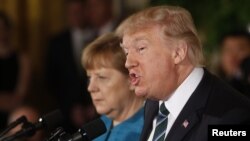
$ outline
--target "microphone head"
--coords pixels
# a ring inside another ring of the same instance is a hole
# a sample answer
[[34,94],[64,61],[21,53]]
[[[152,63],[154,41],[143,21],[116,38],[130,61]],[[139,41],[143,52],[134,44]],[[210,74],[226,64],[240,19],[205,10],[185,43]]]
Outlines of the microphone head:
[[56,110],[54,111],[49,113],[45,115],[40,118],[39,119],[39,123],[41,123],[41,126],[45,128],[46,130],[51,131],[60,126],[61,126],[61,125],[63,122],[63,116],[60,110]]
[[27,120],[26,116],[22,115],[24,116],[19,117],[16,121],[18,123],[23,123],[27,122]]
[[104,123],[101,119],[97,119],[93,121],[89,123],[88,123],[84,126],[83,126],[82,130],[84,130],[85,131],[87,135],[89,140],[92,140],[97,137],[103,134],[107,131],[106,127]]

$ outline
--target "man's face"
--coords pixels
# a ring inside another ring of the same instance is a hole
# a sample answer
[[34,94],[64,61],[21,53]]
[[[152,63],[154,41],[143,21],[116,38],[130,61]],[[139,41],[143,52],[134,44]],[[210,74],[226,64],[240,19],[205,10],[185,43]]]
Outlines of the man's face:
[[125,34],[123,38],[122,46],[127,56],[125,67],[129,70],[131,84],[135,87],[135,91],[136,95],[145,97],[150,99],[157,100],[162,100],[168,98],[173,91],[176,87],[177,83],[177,74],[175,64],[174,62],[173,49],[175,46],[174,41],[166,40],[166,38],[160,30],[162,30],[157,26],[147,29],[143,30],[137,32],[133,34]]
[[224,41],[222,49],[222,67],[225,72],[228,76],[232,76],[235,75],[238,70],[239,70],[240,64],[244,58],[245,60],[245,58],[250,55],[250,44],[248,40],[243,37],[229,37]]

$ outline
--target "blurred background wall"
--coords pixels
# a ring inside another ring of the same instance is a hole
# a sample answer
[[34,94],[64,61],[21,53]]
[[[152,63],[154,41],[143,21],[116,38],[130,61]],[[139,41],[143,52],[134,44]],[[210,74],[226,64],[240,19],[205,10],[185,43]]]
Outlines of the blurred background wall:
[[[30,91],[29,97],[30,101],[36,105],[41,109],[46,111],[50,109],[51,105],[48,104],[53,102],[48,102],[50,99],[51,98],[46,97],[46,90],[44,82],[44,61],[46,46],[47,39],[54,33],[60,31],[65,25],[64,11],[65,1],[61,0],[4,0],[0,0],[0,10],[4,11],[10,18],[13,22],[13,43],[15,48],[19,50],[26,51],[31,61],[32,79],[30,88],[29,93]],[[47,102],[49,103],[45,104],[44,102]]]

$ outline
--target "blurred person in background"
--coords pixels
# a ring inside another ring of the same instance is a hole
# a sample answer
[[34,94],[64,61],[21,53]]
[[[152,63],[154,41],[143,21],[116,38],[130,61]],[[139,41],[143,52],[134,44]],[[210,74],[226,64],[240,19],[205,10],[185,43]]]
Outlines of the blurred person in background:
[[87,4],[90,11],[89,14],[89,21],[95,30],[96,37],[97,37],[105,33],[106,33],[110,32],[114,30],[118,23],[117,19],[114,16],[113,4],[113,0],[87,0]]
[[143,125],[143,112],[144,114],[143,105],[143,98],[136,97],[133,87],[131,85],[128,71],[124,65],[126,57],[119,45],[120,45],[120,39],[110,32],[100,37],[86,47],[83,53],[82,61],[83,65],[86,70],[89,81],[88,90],[91,94],[92,100],[98,113],[102,115],[102,119],[107,127],[107,132],[101,136],[93,141],[138,141]]
[[224,35],[221,40],[220,44],[221,48],[220,53],[221,54],[220,59],[219,74],[221,77],[223,79],[236,89],[249,97],[250,97],[250,86],[245,77],[248,77],[243,75],[246,73],[244,73],[247,67],[247,65],[242,64],[245,59],[250,56],[250,35],[247,31],[241,30],[235,30]]
[[[88,111],[95,111],[91,103],[91,99],[87,91],[87,78],[81,66],[80,58],[82,49],[86,43],[90,42],[93,38],[93,31],[89,28],[87,16],[88,12],[85,0],[67,0],[66,14],[68,22],[68,26],[65,30],[58,34],[49,41],[47,56],[47,74],[48,86],[51,93],[55,95],[56,100],[59,102],[59,106],[64,114],[68,122],[65,126],[66,130],[72,131],[82,126],[82,124],[92,119],[95,115],[91,114],[94,112],[85,112]],[[74,117],[79,116],[81,117]]]
[[30,63],[28,58],[25,52],[24,51],[16,50],[11,43],[12,43],[11,39],[12,35],[11,36],[12,30],[12,23],[9,18],[4,12],[0,12],[0,131],[6,127],[7,123],[7,119],[8,115],[12,110],[20,105],[25,97],[27,93],[30,79]]
[[[29,106],[21,106],[14,110],[10,115],[8,119],[8,123],[12,123],[13,122],[17,119],[22,116],[25,116],[29,122],[34,123],[38,122],[38,120],[40,116],[39,112],[36,109]],[[26,138],[27,137],[22,138],[18,138],[17,141],[43,141],[45,139],[44,135],[42,131],[37,131],[33,136]],[[10,131],[9,135],[12,135],[16,133],[16,132],[21,130],[21,126],[23,126],[23,124],[21,124],[19,125]]]

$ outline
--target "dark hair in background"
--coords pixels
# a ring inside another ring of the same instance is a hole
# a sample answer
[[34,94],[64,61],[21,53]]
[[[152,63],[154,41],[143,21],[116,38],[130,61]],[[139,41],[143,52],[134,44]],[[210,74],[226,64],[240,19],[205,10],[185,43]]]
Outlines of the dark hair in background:
[[249,42],[250,44],[250,34],[247,30],[241,29],[237,29],[235,30],[234,30],[224,33],[221,37],[219,41],[220,46],[222,46],[223,43],[227,38],[232,37],[238,37],[247,39]]
[[3,22],[6,27],[6,29],[10,30],[12,28],[12,24],[10,19],[5,12],[1,11],[0,12],[0,21]]

